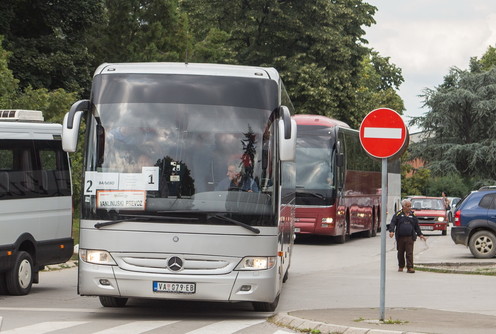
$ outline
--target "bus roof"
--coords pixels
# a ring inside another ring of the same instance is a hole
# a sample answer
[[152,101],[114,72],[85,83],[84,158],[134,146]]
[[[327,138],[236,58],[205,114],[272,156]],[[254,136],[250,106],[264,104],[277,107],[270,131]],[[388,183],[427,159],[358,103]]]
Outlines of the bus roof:
[[0,122],[0,139],[22,139],[26,140],[29,139],[35,139],[39,140],[43,139],[47,140],[56,139],[60,138],[62,131],[62,125],[54,123],[45,123],[23,122]]
[[293,116],[293,117],[298,125],[310,125],[325,126],[332,127],[339,126],[345,128],[350,128],[349,125],[341,121],[324,116],[320,115],[297,114]]
[[263,78],[279,81],[279,74],[275,68],[267,67],[244,66],[240,65],[214,64],[186,63],[154,62],[149,63],[106,63],[102,64],[96,69],[95,74],[130,73],[170,74],[205,75]]

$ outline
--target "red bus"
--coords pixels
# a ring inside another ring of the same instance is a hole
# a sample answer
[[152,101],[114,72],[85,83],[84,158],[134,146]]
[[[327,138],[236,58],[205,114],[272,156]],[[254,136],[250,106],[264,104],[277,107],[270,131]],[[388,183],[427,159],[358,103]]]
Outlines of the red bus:
[[[346,123],[320,115],[300,115],[293,116],[297,124],[296,173],[296,198],[295,233],[300,234],[325,235],[334,237],[340,243],[344,243],[353,233],[360,233],[367,237],[374,237],[380,229],[381,214],[381,165],[380,160],[372,158],[362,148],[359,138],[359,132],[350,128]],[[398,160],[388,163],[388,216],[400,208],[400,165]]]

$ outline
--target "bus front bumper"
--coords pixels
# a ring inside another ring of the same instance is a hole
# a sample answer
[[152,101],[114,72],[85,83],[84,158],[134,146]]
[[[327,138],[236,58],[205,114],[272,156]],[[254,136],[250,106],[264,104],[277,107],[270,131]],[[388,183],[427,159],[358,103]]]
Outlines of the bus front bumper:
[[[79,278],[78,293],[83,296],[109,296],[125,298],[137,298],[209,301],[239,302],[243,301],[254,302],[273,302],[279,291],[278,281],[279,277],[276,266],[269,270],[251,271],[233,271],[229,273],[220,275],[198,275],[162,274],[135,272],[123,270],[116,266],[91,264],[81,261],[79,265]],[[194,284],[194,293],[154,292],[154,282],[167,283]]]

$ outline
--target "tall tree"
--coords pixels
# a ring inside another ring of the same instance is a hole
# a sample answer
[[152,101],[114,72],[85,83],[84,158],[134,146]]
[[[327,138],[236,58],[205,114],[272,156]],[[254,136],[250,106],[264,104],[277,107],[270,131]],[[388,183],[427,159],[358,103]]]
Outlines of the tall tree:
[[[1,47],[2,38],[4,37],[0,36],[0,109],[24,109],[39,110],[43,111],[44,121],[56,123],[62,123],[64,115],[69,109],[72,103],[78,98],[75,92],[69,93],[60,88],[55,90],[49,90],[45,88],[34,89],[30,86],[24,89],[19,87],[19,81],[15,79],[13,73],[7,65],[10,53]],[[74,185],[73,189],[74,193],[73,199],[76,206],[79,199],[82,168],[82,151],[80,151],[71,155],[72,172]]]
[[369,112],[375,109],[384,107],[392,109],[400,113],[405,110],[403,101],[398,94],[397,90],[404,80],[400,69],[390,62],[390,57],[381,57],[377,51],[371,51],[370,54],[365,56],[362,61],[359,76],[359,86],[356,92],[357,100],[355,110],[355,114],[360,114],[360,110]]
[[52,89],[63,88],[69,91],[77,91],[82,86],[89,85],[92,70],[89,68],[91,57],[86,47],[87,35],[87,30],[95,22],[99,21],[103,11],[100,0],[73,1],[69,2],[62,0],[2,0],[1,8],[2,12],[1,16],[0,33],[5,36],[4,47],[12,53],[9,66],[23,88],[27,87]]
[[479,179],[496,180],[496,171],[493,167],[496,163],[496,67],[491,67],[488,71],[483,71],[477,66],[471,66],[478,69],[476,72],[452,68],[444,80],[443,84],[433,89],[425,89],[423,94],[425,105],[430,110],[423,116],[412,118],[412,124],[418,125],[426,131],[426,138],[422,142],[412,145],[412,156],[422,158],[435,175],[444,175],[448,173],[456,173]]
[[[282,75],[294,103],[299,113],[315,113],[334,117],[346,122],[357,127],[367,111],[357,109],[356,91],[360,84],[359,74],[363,57],[370,51],[362,45],[366,43],[363,37],[365,33],[361,26],[369,26],[374,23],[373,16],[376,8],[359,0],[315,0],[310,2],[294,0],[234,0],[227,2],[219,0],[183,0],[182,5],[190,20],[190,29],[194,41],[202,43],[211,36],[212,31],[225,33],[223,42],[226,51],[220,56],[235,52],[233,63],[252,65],[263,65],[276,67]],[[198,54],[193,46],[192,61]]]
[[93,29],[94,41],[90,45],[91,52],[95,54],[95,66],[103,62],[162,61],[184,61],[187,55],[188,46],[190,42],[187,33],[187,20],[186,15],[179,11],[178,0],[105,0],[106,15],[104,20]]

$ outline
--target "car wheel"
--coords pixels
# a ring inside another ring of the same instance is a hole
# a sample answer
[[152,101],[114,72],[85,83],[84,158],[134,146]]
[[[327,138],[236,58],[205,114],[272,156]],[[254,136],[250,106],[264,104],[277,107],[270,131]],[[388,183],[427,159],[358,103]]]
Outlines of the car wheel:
[[474,257],[479,258],[493,258],[496,254],[496,236],[489,231],[482,230],[477,232],[472,235],[469,241],[469,246],[470,250]]
[[14,266],[7,272],[5,277],[6,281],[6,287],[8,291],[11,295],[27,295],[30,291],[32,286],[33,280],[33,261],[30,254],[24,251],[18,252],[14,261]]

